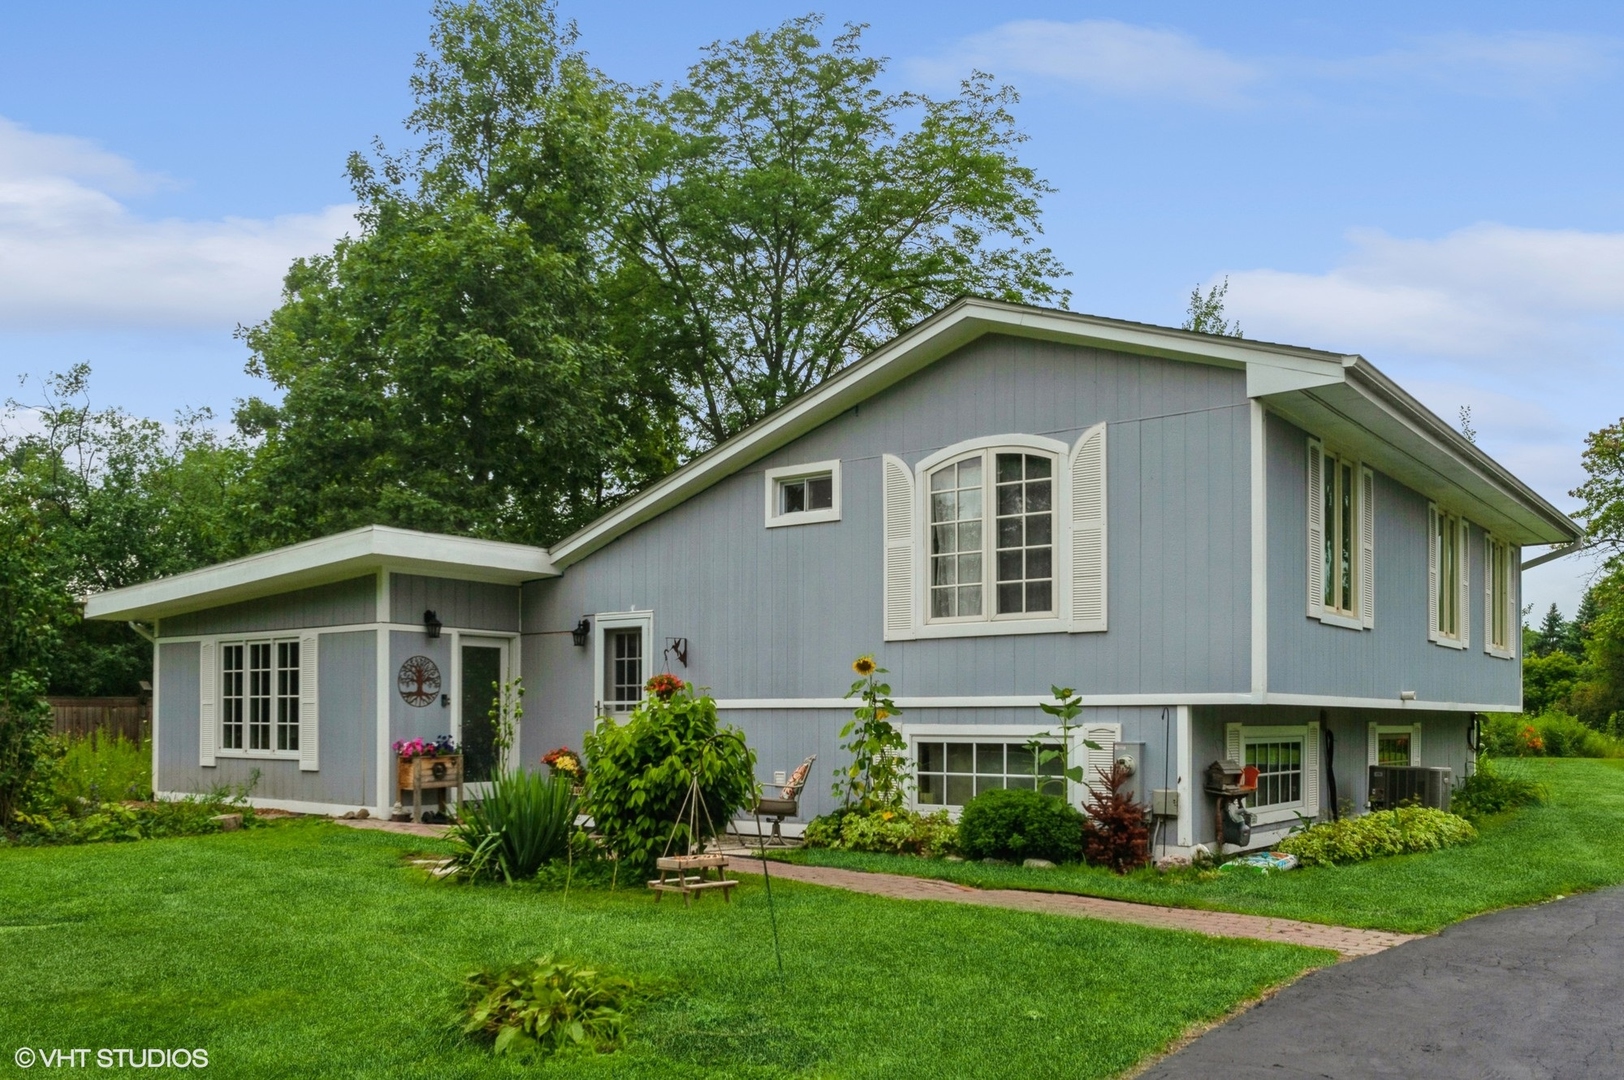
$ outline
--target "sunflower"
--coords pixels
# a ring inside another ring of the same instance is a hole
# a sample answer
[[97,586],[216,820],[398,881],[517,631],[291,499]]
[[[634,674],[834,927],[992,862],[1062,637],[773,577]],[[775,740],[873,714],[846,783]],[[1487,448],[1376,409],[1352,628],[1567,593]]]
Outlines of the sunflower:
[[854,672],[863,677],[871,675],[876,669],[876,665],[872,656],[865,655],[860,657],[854,661],[852,667]]

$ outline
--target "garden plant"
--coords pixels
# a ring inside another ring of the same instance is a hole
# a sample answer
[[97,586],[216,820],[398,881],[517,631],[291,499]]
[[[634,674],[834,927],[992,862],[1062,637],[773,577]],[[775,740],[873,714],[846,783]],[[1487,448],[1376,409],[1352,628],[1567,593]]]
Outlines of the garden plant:
[[545,864],[569,857],[575,831],[576,802],[571,781],[564,776],[521,770],[502,774],[492,782],[483,797],[464,803],[459,819],[447,834],[454,847],[449,867],[458,879],[515,881],[532,879]]
[[1082,856],[1084,818],[1080,813],[1061,798],[1034,790],[997,788],[978,794],[965,805],[959,820],[959,848],[966,858],[1012,860],[1041,859],[1056,863],[1077,862]]

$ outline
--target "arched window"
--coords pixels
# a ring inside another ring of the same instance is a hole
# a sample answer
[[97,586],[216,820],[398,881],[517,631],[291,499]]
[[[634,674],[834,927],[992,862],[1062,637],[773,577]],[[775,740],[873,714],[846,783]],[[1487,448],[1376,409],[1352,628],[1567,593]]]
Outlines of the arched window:
[[1042,436],[1010,435],[973,439],[933,453],[911,467],[893,454],[883,458],[884,510],[885,639],[995,634],[1102,631],[1106,629],[1106,424],[1089,427],[1073,445]]
[[1054,560],[1056,484],[1059,471],[1056,455],[1015,448],[977,451],[936,467],[929,474],[929,621],[1052,616],[1056,608]]

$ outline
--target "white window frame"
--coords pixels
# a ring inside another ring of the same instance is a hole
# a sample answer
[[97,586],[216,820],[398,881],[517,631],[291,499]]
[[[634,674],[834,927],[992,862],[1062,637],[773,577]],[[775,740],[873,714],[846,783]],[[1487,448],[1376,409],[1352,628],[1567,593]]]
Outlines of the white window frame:
[[634,611],[601,613],[591,617],[592,626],[594,679],[593,686],[593,702],[594,714],[600,717],[624,716],[631,712],[629,708],[615,708],[606,701],[607,643],[611,630],[640,629],[643,639],[643,683],[653,674],[650,666],[653,641],[653,610]]
[[[1001,435],[968,440],[945,448],[921,460],[914,468],[915,497],[913,598],[918,637],[958,637],[1065,632],[1069,621],[1065,616],[1071,609],[1071,506],[1070,445],[1041,436]],[[1052,582],[1051,613],[1035,616],[1026,613],[996,614],[996,482],[988,465],[999,451],[1045,455],[1053,460],[1052,525]],[[983,457],[983,615],[942,620],[930,618],[930,476],[937,468],[979,452]]]
[[[1519,640],[1521,636],[1519,597],[1520,554],[1517,546],[1485,531],[1483,547],[1485,555],[1483,562],[1484,590],[1484,651],[1492,657],[1509,660],[1517,660]],[[1505,617],[1506,641],[1502,643],[1495,642],[1493,619],[1497,610]],[[1495,565],[1496,548],[1503,550],[1505,573],[1503,582],[1496,582]],[[1503,593],[1497,594],[1497,584],[1503,588]]]
[[[279,645],[290,644],[299,646],[300,659],[298,671],[301,691],[288,698],[292,720],[291,726],[302,747],[304,741],[302,702],[306,699],[303,692],[306,678],[313,675],[313,666],[305,656],[307,644],[298,634],[273,636],[251,635],[216,638],[213,654],[216,708],[213,722],[216,740],[213,757],[292,760],[301,761],[301,749],[276,750],[279,694],[277,684]],[[264,645],[270,648],[271,664],[269,671],[270,685],[269,749],[250,749],[251,737],[250,701],[251,679],[250,670],[251,646]],[[225,744],[226,713],[225,670],[226,649],[239,645],[244,650],[243,683],[243,747],[227,748]]]
[[[1374,538],[1375,514],[1374,471],[1363,461],[1326,444],[1318,438],[1309,437],[1308,453],[1311,460],[1318,455],[1320,472],[1317,485],[1311,468],[1308,479],[1314,490],[1305,490],[1309,524],[1307,561],[1308,583],[1308,616],[1326,625],[1353,630],[1374,629],[1375,580]],[[1324,470],[1333,465],[1345,465],[1350,468],[1354,487],[1350,501],[1354,515],[1350,536],[1351,588],[1353,607],[1349,609],[1325,607],[1323,545],[1331,530],[1331,522],[1322,521]],[[1316,521],[1319,541],[1316,545]]]
[[[1057,725],[1032,725],[903,723],[899,730],[907,748],[909,768],[917,777],[918,765],[916,746],[917,742],[1026,742],[1044,734],[1054,735],[1053,742],[1060,743]],[[1071,744],[1066,748],[1066,765],[1082,764],[1087,778],[1093,783],[1095,767],[1109,768],[1114,759],[1114,743],[1121,741],[1121,724],[1085,723],[1073,728]],[[961,807],[957,805],[920,803],[915,785],[908,795],[910,808],[928,814],[945,808],[955,819]],[[1064,783],[1066,801],[1080,808],[1088,799],[1087,785],[1076,785],[1068,780]],[[1100,746],[1101,750],[1090,750],[1085,745],[1090,739]]]
[[[1470,616],[1471,524],[1466,517],[1436,503],[1430,503],[1426,539],[1429,567],[1427,584],[1429,641],[1442,647],[1465,651],[1470,645]],[[1457,596],[1458,616],[1456,632],[1447,634],[1443,628],[1440,591],[1443,586],[1444,562],[1442,556],[1442,527],[1447,518],[1457,522],[1457,576],[1453,587]]]
[[1417,723],[1409,725],[1385,725],[1372,722],[1367,725],[1367,764],[1371,766],[1379,765],[1379,743],[1381,735],[1406,735],[1410,738],[1408,767],[1421,766],[1421,724]]
[[[1300,798],[1297,802],[1250,808],[1257,825],[1266,826],[1297,820],[1299,814],[1312,818],[1317,817],[1320,808],[1316,805],[1310,807],[1309,798],[1311,794],[1318,800],[1317,776],[1311,779],[1309,770],[1319,768],[1319,749],[1316,741],[1320,738],[1320,726],[1316,723],[1306,725],[1260,726],[1239,724],[1241,742],[1239,764],[1245,765],[1245,747],[1251,743],[1277,742],[1287,739],[1297,739],[1301,741],[1300,765],[1302,777],[1300,788]],[[1315,740],[1315,745],[1310,745],[1310,739]]]
[[[771,528],[841,521],[842,491],[841,463],[838,459],[818,462],[774,468],[765,470],[765,526]],[[783,482],[813,478],[827,474],[831,480],[832,495],[830,508],[787,513],[781,512],[780,490]]]

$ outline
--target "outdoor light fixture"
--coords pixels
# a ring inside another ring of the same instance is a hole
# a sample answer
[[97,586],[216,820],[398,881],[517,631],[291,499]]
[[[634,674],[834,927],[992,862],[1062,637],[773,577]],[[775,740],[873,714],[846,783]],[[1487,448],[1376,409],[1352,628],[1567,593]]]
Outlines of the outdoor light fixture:
[[1416,692],[1412,690],[1401,690],[1399,696],[1401,701],[1412,701],[1416,700]]
[[590,632],[590,622],[584,616],[570,633],[575,647],[583,647],[587,645]]
[[443,624],[433,610],[425,610],[423,618],[426,634],[429,639],[439,639]]

